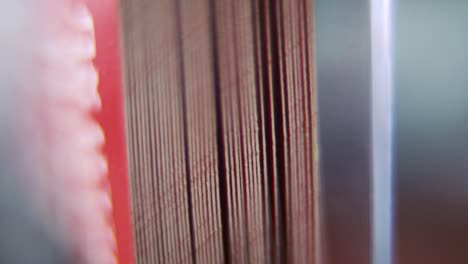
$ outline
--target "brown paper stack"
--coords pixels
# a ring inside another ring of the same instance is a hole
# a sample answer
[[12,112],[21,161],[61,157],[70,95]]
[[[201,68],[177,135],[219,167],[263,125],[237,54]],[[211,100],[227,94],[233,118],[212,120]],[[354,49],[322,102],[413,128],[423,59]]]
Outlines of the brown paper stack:
[[123,0],[121,4],[123,49],[124,58],[128,146],[136,256],[139,263],[314,263],[316,248],[316,176],[314,163],[315,123],[312,0],[165,0],[139,1]]

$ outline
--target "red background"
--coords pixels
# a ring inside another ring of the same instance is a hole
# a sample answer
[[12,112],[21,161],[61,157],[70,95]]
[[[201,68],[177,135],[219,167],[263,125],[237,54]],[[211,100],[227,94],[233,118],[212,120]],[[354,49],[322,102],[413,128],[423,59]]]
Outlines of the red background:
[[113,216],[118,247],[118,255],[119,263],[124,264],[129,264],[134,263],[132,229],[130,211],[130,201],[127,166],[123,94],[121,68],[120,52],[119,9],[119,5],[118,0],[85,0],[94,18],[97,54],[94,62],[99,74],[99,90],[102,101],[102,108],[101,112],[97,114],[97,118],[104,130],[106,138],[106,143],[104,148],[104,152],[108,160],[109,170],[109,178],[112,191],[113,211]]

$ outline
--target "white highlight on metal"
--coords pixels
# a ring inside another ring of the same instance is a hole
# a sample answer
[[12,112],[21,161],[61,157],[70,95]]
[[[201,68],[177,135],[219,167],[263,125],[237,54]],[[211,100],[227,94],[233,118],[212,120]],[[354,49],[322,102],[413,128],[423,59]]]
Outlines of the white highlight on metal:
[[392,35],[392,0],[371,0],[371,36],[372,58],[372,150],[372,264],[393,264],[393,160],[392,156],[393,150],[393,75],[392,69],[393,65],[392,60],[393,56],[392,45],[393,40]]

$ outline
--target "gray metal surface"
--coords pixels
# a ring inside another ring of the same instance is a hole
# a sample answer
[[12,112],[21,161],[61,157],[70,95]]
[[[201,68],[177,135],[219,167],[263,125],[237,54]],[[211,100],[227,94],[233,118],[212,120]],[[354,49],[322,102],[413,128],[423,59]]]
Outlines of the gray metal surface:
[[467,47],[468,1],[383,0],[359,1],[319,0],[315,3],[319,130],[319,153],[321,200],[321,221],[323,250],[321,263],[372,263],[377,264],[468,263],[468,150],[468,58]]
[[468,53],[466,49],[468,41],[468,2],[453,0],[444,1],[426,0],[398,0],[395,4],[395,112],[396,116],[395,133],[396,218],[396,264],[468,263],[468,191]]
[[321,263],[360,263],[392,264],[393,224],[393,67],[392,0],[353,1],[336,1],[316,1],[316,38],[319,128],[319,149],[321,192],[322,231],[323,255]]
[[321,194],[320,198],[321,214],[321,263],[338,264],[369,264],[371,257],[371,108],[371,55],[370,8],[368,0],[316,0],[315,5],[316,67],[318,98],[319,177]]

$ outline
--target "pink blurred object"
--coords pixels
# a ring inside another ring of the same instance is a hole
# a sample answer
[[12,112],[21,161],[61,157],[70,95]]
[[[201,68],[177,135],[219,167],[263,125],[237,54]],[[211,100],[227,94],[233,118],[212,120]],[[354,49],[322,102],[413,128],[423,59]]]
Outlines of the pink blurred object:
[[32,131],[38,139],[31,144],[34,158],[30,159],[35,169],[39,168],[40,173],[36,181],[38,197],[44,197],[39,202],[48,222],[52,223],[65,242],[73,257],[78,263],[89,264],[108,264],[117,263],[116,248],[112,210],[112,200],[109,186],[107,161],[102,151],[105,140],[104,132],[94,116],[95,111],[100,110],[102,105],[98,90],[99,77],[93,61],[96,55],[95,35],[93,17],[84,3],[80,1],[48,1],[42,8],[44,15],[39,17],[37,25],[38,37],[32,52],[33,64],[32,72],[38,89],[24,98],[32,116],[29,126],[35,129],[26,132],[27,137]]
[[81,264],[134,263],[128,187],[123,104],[121,81],[119,45],[118,10],[117,0],[9,0],[4,6],[0,26],[3,37],[1,45],[4,63],[0,64],[0,98],[4,99],[0,105],[0,121],[4,123],[1,137],[12,148],[5,150],[18,165],[19,173],[15,178],[23,188],[21,195],[27,196],[51,233],[59,239],[65,250],[71,254],[75,262]]

